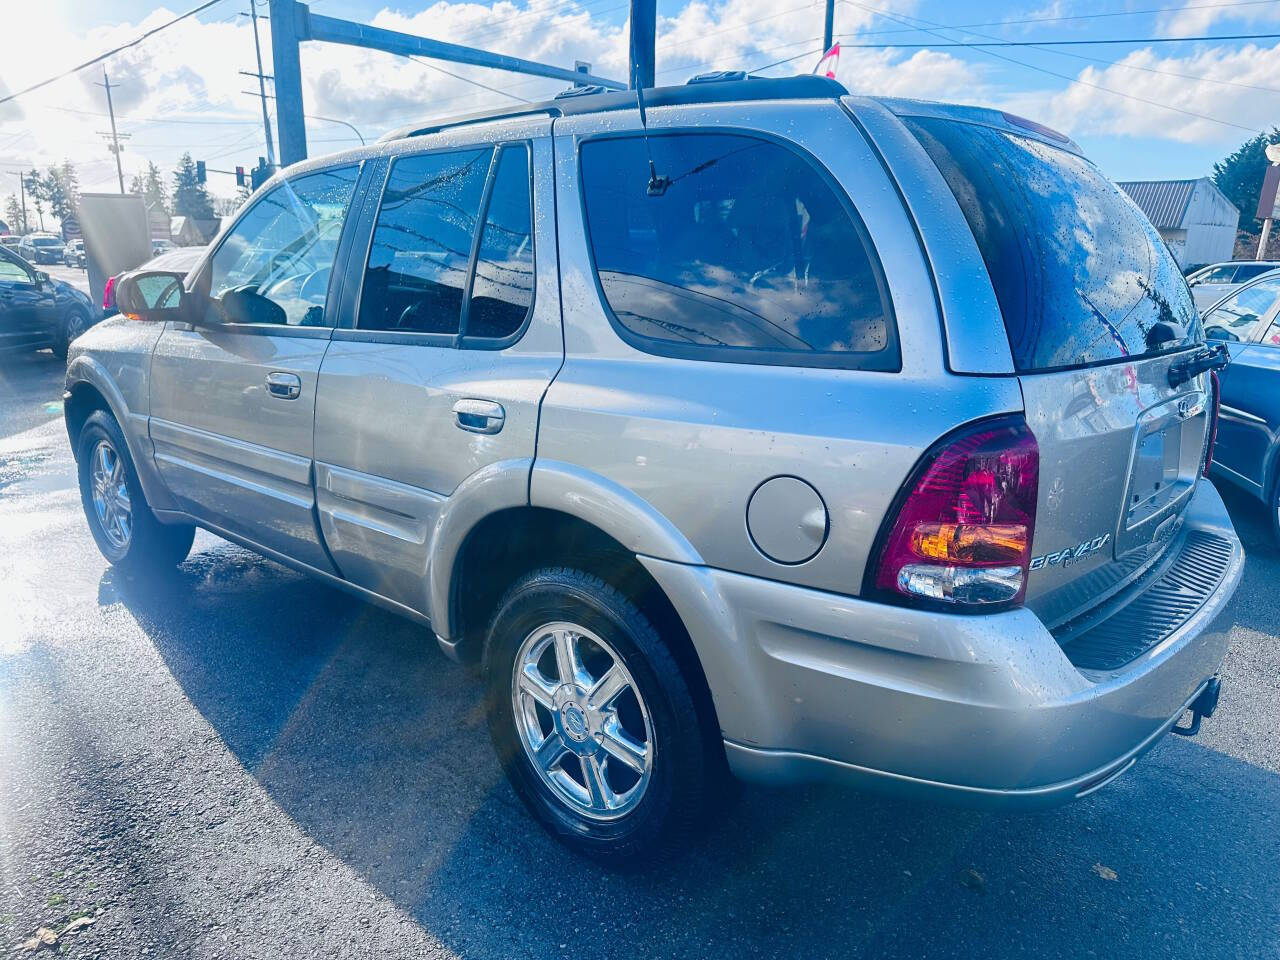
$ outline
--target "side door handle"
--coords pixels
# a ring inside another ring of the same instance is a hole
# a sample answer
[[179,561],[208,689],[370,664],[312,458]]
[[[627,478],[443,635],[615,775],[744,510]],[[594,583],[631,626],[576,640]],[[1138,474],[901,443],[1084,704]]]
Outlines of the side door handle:
[[296,374],[274,371],[266,376],[266,387],[271,396],[285,400],[296,400],[301,394],[301,380]]
[[481,399],[465,398],[457,401],[452,408],[455,416],[455,423],[460,429],[481,434],[495,434],[501,431],[505,422],[505,410],[501,405],[495,402]]

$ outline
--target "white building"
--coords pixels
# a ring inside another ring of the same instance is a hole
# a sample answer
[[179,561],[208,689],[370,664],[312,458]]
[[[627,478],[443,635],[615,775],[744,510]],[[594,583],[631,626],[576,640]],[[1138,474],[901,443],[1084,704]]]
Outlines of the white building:
[[1148,216],[1172,251],[1180,266],[1184,268],[1232,259],[1240,212],[1208,177],[1190,180],[1125,182],[1117,183]]

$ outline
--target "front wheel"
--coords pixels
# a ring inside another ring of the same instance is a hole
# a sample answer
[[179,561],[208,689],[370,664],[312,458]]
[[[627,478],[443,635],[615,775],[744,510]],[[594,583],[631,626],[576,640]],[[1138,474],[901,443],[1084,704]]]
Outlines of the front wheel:
[[90,415],[81,431],[77,447],[79,483],[83,507],[94,539],[103,555],[115,566],[130,574],[158,571],[173,567],[187,556],[193,543],[194,527],[187,525],[164,525],[156,518],[147,503],[122,433],[116,421],[103,410]]
[[718,769],[699,721],[691,691],[682,671],[648,618],[627,598],[598,578],[574,569],[550,568],[529,573],[510,589],[491,622],[485,644],[484,659],[491,737],[507,776],[526,805],[553,835],[578,851],[620,865],[638,863],[670,851],[692,833],[708,803],[713,771]]
[[89,318],[85,311],[78,307],[72,307],[67,312],[59,326],[52,349],[56,357],[66,360],[71,342],[86,331],[90,324]]

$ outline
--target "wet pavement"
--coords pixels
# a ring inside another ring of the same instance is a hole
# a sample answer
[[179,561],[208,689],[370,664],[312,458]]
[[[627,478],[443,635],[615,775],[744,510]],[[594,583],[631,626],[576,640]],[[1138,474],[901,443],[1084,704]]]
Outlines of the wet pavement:
[[0,953],[83,915],[93,923],[61,934],[60,948],[72,957],[838,957],[1280,957],[1280,556],[1261,506],[1228,490],[1228,504],[1249,552],[1244,582],[1224,617],[1233,623],[1222,705],[1197,740],[1168,738],[1117,783],[1067,807],[1029,815],[984,814],[832,789],[749,790],[722,811],[683,862],[624,875],[609,874],[566,853],[531,822],[503,780],[489,748],[475,677],[441,656],[424,630],[204,533],[175,576],[138,585],[115,577],[94,547],[82,516],[60,409],[61,365],[47,353],[0,359]]

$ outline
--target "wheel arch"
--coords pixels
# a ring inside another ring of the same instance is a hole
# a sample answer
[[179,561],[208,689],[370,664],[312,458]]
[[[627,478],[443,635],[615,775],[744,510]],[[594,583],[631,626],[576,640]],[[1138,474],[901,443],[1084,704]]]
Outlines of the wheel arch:
[[147,416],[131,410],[122,393],[102,364],[91,356],[81,354],[73,359],[68,367],[64,397],[64,419],[73,455],[78,459],[79,437],[86,421],[97,409],[108,413],[119,425],[147,501],[155,509],[168,509],[174,506],[172,498],[155,470]]
[[527,504],[499,509],[485,515],[469,529],[452,560],[444,622],[431,618],[444,650],[458,659],[474,663],[478,658],[489,621],[506,591],[521,576],[538,568],[562,566],[581,570],[596,575],[627,597],[649,618],[667,644],[693,692],[701,722],[710,739],[720,749],[720,728],[705,671],[692,639],[674,604],[631,547],[594,523],[574,513],[543,506]]

